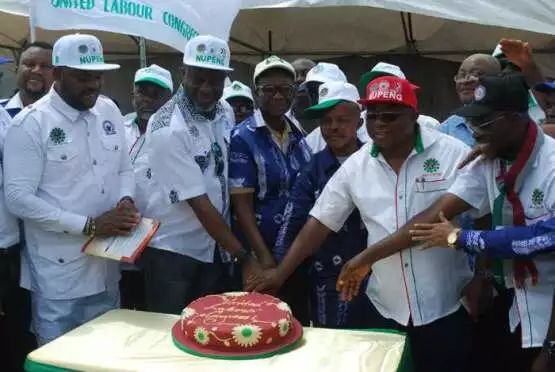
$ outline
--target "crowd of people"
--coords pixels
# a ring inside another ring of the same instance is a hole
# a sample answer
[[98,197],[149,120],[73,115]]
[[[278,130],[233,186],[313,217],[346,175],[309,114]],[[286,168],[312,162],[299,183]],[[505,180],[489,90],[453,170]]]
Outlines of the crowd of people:
[[[1,185],[0,212],[0,347],[2,370],[21,370],[26,354],[109,310],[123,308],[175,314],[200,296],[227,291],[259,291],[276,295],[289,304],[295,317],[305,326],[351,329],[381,328],[407,333],[416,372],[500,371],[539,372],[555,371],[555,218],[555,82],[545,81],[526,42],[502,39],[497,55],[474,54],[464,60],[453,80],[462,105],[443,123],[419,111],[417,88],[398,66],[381,61],[359,78],[358,87],[348,82],[345,74],[336,64],[301,59],[291,62],[272,55],[256,65],[251,82],[231,81],[230,50],[225,41],[208,35],[196,36],[185,45],[181,80],[175,90],[171,72],[156,64],[137,70],[133,84],[133,113],[124,116],[112,99],[101,94],[103,80],[120,67],[105,62],[100,41],[92,35],[74,34],[61,37],[53,46],[38,41],[25,47],[18,60],[16,95],[0,102]],[[144,217],[157,219],[162,225],[134,265],[82,254],[82,246],[92,236],[127,236]],[[538,117],[537,102],[545,115]]]

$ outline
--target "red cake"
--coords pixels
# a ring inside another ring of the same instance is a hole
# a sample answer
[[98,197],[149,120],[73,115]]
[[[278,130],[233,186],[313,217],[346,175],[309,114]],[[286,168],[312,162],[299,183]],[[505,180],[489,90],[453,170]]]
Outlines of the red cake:
[[201,298],[193,302],[183,310],[180,321],[173,327],[173,338],[177,346],[188,352],[213,357],[262,357],[272,355],[295,343],[302,335],[302,327],[297,320],[293,318],[290,308],[287,304],[272,296],[258,293],[236,292],[230,292],[217,295],[212,295]]

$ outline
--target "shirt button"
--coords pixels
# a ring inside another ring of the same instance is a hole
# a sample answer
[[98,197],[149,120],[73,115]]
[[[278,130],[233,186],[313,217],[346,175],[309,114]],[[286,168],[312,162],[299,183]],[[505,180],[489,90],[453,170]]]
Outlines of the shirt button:
[[64,259],[60,258],[59,257],[58,261],[61,265],[62,264],[66,261]]
[[115,150],[118,150],[119,148],[120,147],[116,145],[115,148]]
[[408,265],[410,264],[406,263],[404,264],[405,268],[408,268],[410,266]]
[[90,132],[87,132],[87,136],[90,136]]
[[399,199],[402,200],[403,199],[403,195],[399,195]]
[[63,231],[64,234],[69,234],[69,232],[67,231]]
[[104,194],[105,193],[105,189],[103,187],[101,190],[101,194]]
[[61,155],[60,159],[63,160],[67,160],[67,156],[64,154],[65,155]]
[[97,161],[94,159],[93,159],[92,163],[95,167],[97,165]]

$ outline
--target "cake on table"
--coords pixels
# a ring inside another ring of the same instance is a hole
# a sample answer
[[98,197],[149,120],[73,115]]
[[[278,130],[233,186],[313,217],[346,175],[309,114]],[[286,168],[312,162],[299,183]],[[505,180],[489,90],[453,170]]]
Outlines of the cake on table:
[[302,336],[302,326],[292,315],[290,308],[285,302],[267,294],[240,292],[230,292],[221,294],[206,296],[192,302],[182,312],[181,318],[174,326],[172,330],[173,339],[176,346],[185,351],[193,354],[216,358],[242,359],[267,357],[289,350]]

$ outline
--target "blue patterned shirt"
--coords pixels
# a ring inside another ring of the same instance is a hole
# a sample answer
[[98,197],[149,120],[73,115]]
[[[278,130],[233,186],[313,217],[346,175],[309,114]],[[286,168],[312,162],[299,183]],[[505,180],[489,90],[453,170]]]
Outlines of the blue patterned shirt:
[[551,252],[555,251],[555,217],[527,226],[512,227],[498,230],[488,231],[463,230],[457,243],[458,248],[462,249],[470,253],[483,253],[488,256],[506,259]]
[[[259,111],[234,128],[230,143],[229,180],[231,189],[253,189],[255,198],[254,203],[254,211],[259,230],[267,246],[274,247],[279,228],[283,222],[283,213],[286,205],[291,196],[290,192],[298,172],[311,158],[310,150],[302,140],[304,134],[294,125],[290,125],[290,130],[287,141],[287,151],[283,151],[274,140]],[[240,238],[242,238],[242,231],[235,231]]]

